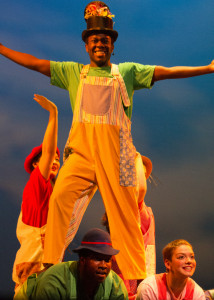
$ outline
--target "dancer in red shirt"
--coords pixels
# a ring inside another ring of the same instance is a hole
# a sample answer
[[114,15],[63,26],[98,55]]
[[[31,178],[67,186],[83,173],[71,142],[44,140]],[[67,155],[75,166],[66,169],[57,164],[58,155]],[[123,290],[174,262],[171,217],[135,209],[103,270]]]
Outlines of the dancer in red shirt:
[[49,112],[49,120],[44,137],[43,142],[40,146],[33,148],[31,152],[27,157],[24,164],[25,170],[31,175],[23,191],[23,198],[20,215],[18,220],[17,229],[17,237],[21,246],[17,252],[13,268],[13,280],[16,284],[15,293],[17,292],[20,286],[32,273],[37,272],[44,268],[42,264],[44,243],[44,238],[45,234],[50,195],[51,195],[56,178],[60,165],[59,159],[60,157],[59,149],[57,147],[58,123],[58,113],[56,105],[44,97],[39,95],[34,95],[34,100],[38,102],[43,108]]

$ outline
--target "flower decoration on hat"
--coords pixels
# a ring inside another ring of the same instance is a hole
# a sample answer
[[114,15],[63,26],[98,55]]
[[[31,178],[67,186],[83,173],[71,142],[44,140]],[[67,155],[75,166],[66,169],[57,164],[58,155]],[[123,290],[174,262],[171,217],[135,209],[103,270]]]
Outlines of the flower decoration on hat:
[[108,7],[106,4],[100,1],[96,1],[88,4],[85,10],[84,15],[85,20],[93,16],[99,16],[111,18],[115,17],[112,15]]

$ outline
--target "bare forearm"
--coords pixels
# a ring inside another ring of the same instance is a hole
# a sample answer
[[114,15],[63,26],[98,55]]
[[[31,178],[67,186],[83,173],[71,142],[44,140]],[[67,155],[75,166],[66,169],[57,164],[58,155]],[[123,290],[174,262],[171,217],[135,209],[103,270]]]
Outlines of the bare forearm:
[[42,155],[39,162],[39,167],[40,171],[44,178],[48,179],[50,174],[51,170],[56,154],[57,147],[58,127],[58,113],[57,106],[52,102],[45,97],[37,94],[34,95],[34,100],[38,102],[41,106],[43,108],[49,112],[49,119],[47,127],[45,131],[45,132],[42,145]]
[[44,136],[43,143],[43,152],[46,156],[50,156],[49,160],[53,160],[55,156],[57,147],[58,128],[58,110],[56,109],[52,111],[50,111],[49,120],[46,131]]
[[22,66],[32,70],[37,71],[45,75],[50,77],[50,61],[41,59],[39,59],[29,54],[23,53],[16,51],[13,50],[6,47],[1,44],[0,45],[0,54],[4,56],[14,62]]
[[42,145],[42,156],[39,162],[39,167],[40,171],[44,178],[48,179],[53,165],[54,160],[56,156],[57,147],[58,127],[58,117],[57,110],[55,114],[50,113],[48,125],[45,133]]
[[156,66],[155,69],[153,77],[153,80],[154,82],[159,80],[170,79],[174,79],[185,78],[203,75],[213,73],[214,71],[214,66],[213,61],[210,65],[197,67],[193,67],[179,66],[168,68],[160,66]]

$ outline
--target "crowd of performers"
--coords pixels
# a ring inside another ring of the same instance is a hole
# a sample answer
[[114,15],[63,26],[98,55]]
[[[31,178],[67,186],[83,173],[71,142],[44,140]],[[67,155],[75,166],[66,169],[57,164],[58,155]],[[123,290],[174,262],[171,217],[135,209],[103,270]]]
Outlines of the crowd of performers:
[[[167,272],[156,276],[155,237],[154,217],[151,209],[145,205],[144,199],[147,189],[147,179],[151,176],[152,166],[151,160],[137,152],[132,142],[131,131],[131,121],[134,90],[146,88],[151,89],[155,82],[167,79],[184,78],[214,73],[214,61],[207,66],[195,67],[167,67],[134,63],[122,63],[115,65],[110,62],[118,32],[113,27],[113,17],[107,5],[100,1],[92,1],[86,7],[84,13],[87,29],[81,33],[90,61],[89,65],[73,62],[59,62],[40,59],[28,54],[18,52],[0,44],[0,54],[20,65],[39,72],[51,78],[51,84],[68,90],[73,114],[72,125],[64,151],[63,164],[60,170],[60,153],[57,147],[58,125],[58,115],[56,105],[43,96],[35,95],[34,99],[49,113],[49,119],[42,144],[34,148],[25,161],[24,168],[31,175],[24,189],[21,210],[17,226],[17,235],[20,245],[13,267],[13,279],[15,283],[15,297],[24,297],[23,289],[30,296],[29,287],[33,290],[41,290],[41,282],[46,278],[44,286],[48,287],[46,275],[56,271],[56,266],[62,263],[65,251],[74,238],[85,211],[96,190],[99,189],[106,210],[103,221],[110,236],[112,245],[104,252],[85,246],[90,253],[89,257],[94,261],[96,257],[91,252],[109,256],[109,248],[118,249],[117,255],[110,255],[112,259],[98,259],[112,265],[112,268],[124,281],[118,279],[121,285],[125,284],[128,294],[106,298],[95,297],[98,285],[92,293],[88,291],[86,299],[153,299],[188,299],[206,299],[203,290],[190,278],[194,273],[196,265],[192,245],[185,240],[177,240],[170,243],[163,249],[163,257]],[[103,232],[99,235],[100,241],[89,240],[86,244],[102,244],[105,235]],[[102,275],[104,283],[110,270]],[[79,261],[84,261],[88,254],[82,257],[82,251]],[[60,299],[52,295],[49,299]],[[82,282],[89,286],[85,278]],[[78,278],[82,276],[78,269]],[[68,263],[66,268],[71,269]]]

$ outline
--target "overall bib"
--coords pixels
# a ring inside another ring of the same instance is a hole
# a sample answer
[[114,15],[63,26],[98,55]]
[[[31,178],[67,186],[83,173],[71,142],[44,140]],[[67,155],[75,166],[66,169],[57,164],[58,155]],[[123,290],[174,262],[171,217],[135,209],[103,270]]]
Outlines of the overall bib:
[[124,82],[116,65],[112,65],[111,72],[113,78],[103,77],[87,76],[89,69],[89,64],[82,69],[75,105],[72,125],[65,149],[65,162],[59,173],[50,201],[45,241],[44,258],[44,263],[57,263],[61,261],[65,250],[74,237],[89,202],[98,188],[102,197],[108,217],[113,248],[121,250],[115,257],[125,279],[142,279],[146,277],[145,256],[144,243],[139,221],[138,196],[136,189],[136,175],[135,164],[136,150],[132,142],[131,131],[131,122],[124,112],[123,104],[128,107],[130,103]]

